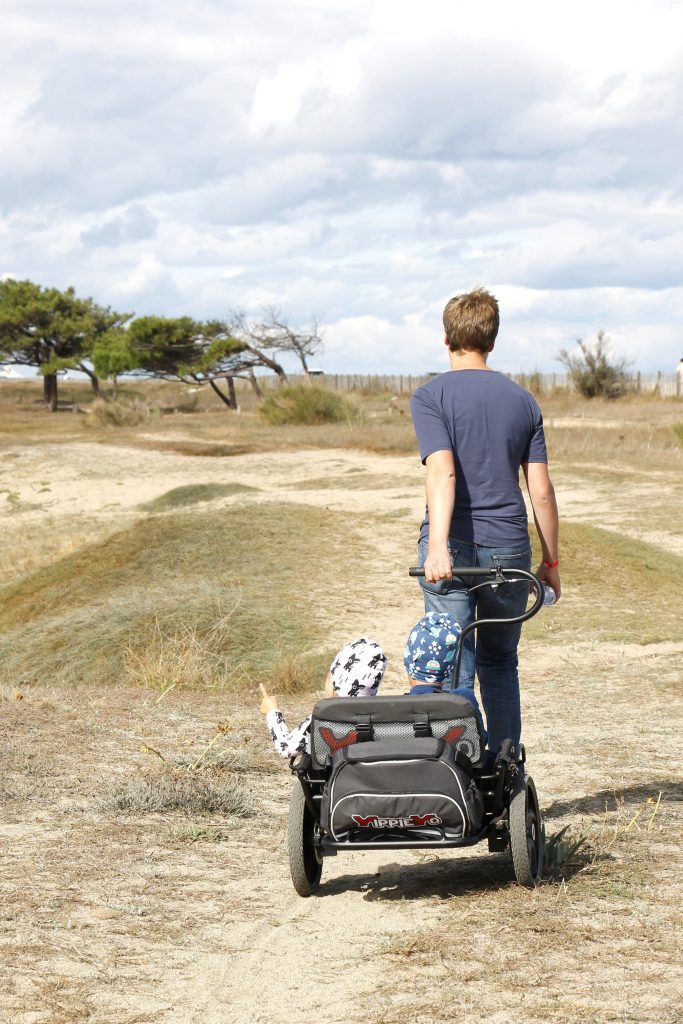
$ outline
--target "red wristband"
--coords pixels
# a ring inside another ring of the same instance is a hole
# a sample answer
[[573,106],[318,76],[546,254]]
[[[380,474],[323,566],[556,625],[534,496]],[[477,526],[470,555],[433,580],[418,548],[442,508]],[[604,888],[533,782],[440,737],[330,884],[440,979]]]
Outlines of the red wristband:
[[543,566],[549,569],[550,569],[558,567],[559,563],[559,559],[556,559],[556,560],[552,562],[544,561],[542,562]]

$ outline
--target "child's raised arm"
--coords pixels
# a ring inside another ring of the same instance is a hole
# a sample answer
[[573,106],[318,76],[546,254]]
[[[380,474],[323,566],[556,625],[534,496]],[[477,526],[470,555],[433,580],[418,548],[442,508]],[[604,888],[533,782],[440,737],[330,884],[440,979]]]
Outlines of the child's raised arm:
[[284,758],[291,757],[306,750],[310,724],[310,716],[294,730],[288,731],[282,711],[278,707],[277,697],[269,695],[263,684],[258,684],[262,699],[259,711],[266,716],[266,723],[269,728],[274,747],[277,753]]
[[269,712],[278,710],[278,702],[276,697],[269,695],[263,684],[259,683],[259,688],[262,699],[259,712],[265,715]]

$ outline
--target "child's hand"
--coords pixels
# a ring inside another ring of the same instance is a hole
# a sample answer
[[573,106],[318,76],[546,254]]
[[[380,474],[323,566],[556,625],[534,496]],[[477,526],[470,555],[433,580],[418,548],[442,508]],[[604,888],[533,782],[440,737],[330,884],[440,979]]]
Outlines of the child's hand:
[[276,697],[268,694],[263,684],[259,684],[259,689],[261,693],[262,699],[260,707],[260,712],[265,715],[270,711],[278,710],[278,702]]

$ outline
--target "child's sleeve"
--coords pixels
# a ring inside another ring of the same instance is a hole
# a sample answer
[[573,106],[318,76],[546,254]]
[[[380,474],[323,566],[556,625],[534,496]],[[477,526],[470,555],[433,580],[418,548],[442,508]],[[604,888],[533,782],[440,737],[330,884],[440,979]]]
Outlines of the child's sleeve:
[[279,709],[266,713],[266,720],[276,752],[284,758],[292,757],[299,753],[310,751],[310,732],[311,716],[305,719],[296,729],[288,731],[283,714]]

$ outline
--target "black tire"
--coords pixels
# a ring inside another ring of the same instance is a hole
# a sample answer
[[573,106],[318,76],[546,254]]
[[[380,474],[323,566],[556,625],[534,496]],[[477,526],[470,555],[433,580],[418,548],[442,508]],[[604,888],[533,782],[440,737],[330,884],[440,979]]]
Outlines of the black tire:
[[315,821],[306,803],[302,784],[296,780],[290,801],[288,825],[288,851],[291,877],[296,892],[303,897],[313,896],[319,887],[322,871],[322,859],[314,846],[314,831]]
[[518,775],[511,797],[509,808],[509,823],[510,849],[516,881],[521,885],[528,888],[535,888],[541,880],[543,855],[543,834],[541,813],[535,788],[532,778],[528,776]]

